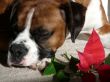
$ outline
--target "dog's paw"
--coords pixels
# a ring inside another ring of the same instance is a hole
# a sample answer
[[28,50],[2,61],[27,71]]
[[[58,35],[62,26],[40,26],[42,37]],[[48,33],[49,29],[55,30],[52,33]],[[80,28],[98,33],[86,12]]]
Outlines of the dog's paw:
[[38,62],[36,66],[37,66],[38,70],[43,70],[47,65],[47,64],[51,62],[51,58],[44,58],[44,59]]

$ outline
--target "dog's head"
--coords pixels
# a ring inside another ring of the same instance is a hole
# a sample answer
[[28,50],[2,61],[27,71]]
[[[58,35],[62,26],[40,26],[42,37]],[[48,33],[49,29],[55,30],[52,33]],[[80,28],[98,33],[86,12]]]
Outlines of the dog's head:
[[13,29],[12,33],[13,39],[11,43],[10,44],[8,54],[8,62],[10,65],[14,65],[29,66],[33,64],[37,63],[44,60],[44,62],[46,58],[51,58],[59,47],[62,45],[65,40],[68,30],[71,32],[72,37],[71,37],[73,42],[80,31],[83,25],[84,21],[84,14],[86,9],[81,5],[67,0],[17,0],[19,1],[15,1],[14,6],[12,10],[11,18],[11,22],[12,26],[11,29]]

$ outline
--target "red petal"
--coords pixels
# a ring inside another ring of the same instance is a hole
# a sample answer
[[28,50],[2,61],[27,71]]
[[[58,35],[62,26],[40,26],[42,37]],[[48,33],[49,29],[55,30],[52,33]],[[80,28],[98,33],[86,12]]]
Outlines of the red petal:
[[[89,64],[98,65],[102,63],[105,57],[104,47],[103,46],[98,35],[94,29],[93,30],[93,31],[87,43],[85,49],[84,47],[84,52],[85,54],[84,55],[87,60],[88,58],[87,62],[88,60]],[[86,55],[86,53],[87,53],[87,54]]]
[[80,70],[84,72],[88,72],[90,68],[88,63],[84,57],[83,54],[84,53],[78,52],[78,56],[79,56],[80,63],[78,64],[77,65],[79,69]]

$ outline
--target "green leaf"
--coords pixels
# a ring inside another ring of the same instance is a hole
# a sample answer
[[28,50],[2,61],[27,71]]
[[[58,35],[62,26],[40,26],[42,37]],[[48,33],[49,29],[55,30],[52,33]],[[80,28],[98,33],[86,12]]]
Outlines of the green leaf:
[[109,64],[110,66],[110,53],[107,58],[106,58],[104,63],[107,64]]
[[51,62],[44,70],[43,75],[49,75],[56,74],[56,70],[53,63]]
[[63,71],[59,71],[54,77],[54,82],[69,82],[70,78],[69,76],[71,76]]
[[78,71],[78,67],[75,65],[79,63],[79,60],[77,58],[71,57],[71,59],[69,63],[69,66],[71,70],[75,73]]
[[53,61],[54,66],[56,70],[57,73],[59,70],[63,70],[65,67],[65,65],[56,61]]

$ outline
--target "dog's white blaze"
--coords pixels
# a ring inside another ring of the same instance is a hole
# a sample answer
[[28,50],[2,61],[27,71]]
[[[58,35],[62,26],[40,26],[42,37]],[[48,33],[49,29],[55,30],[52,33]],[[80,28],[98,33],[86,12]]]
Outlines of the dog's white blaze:
[[85,21],[82,31],[83,32],[88,32],[86,33],[91,32],[92,28],[96,28],[96,29],[102,26],[102,14],[100,6],[100,0],[91,0],[90,4],[89,4],[86,12]]
[[[34,11],[34,8],[32,8],[29,12],[27,16],[25,27],[26,27],[23,32],[20,33],[17,37],[12,43],[12,44],[16,43],[17,44],[23,43],[28,50],[28,52],[24,58],[22,62],[21,60],[21,64],[25,65],[23,66],[28,66],[32,64],[37,62],[38,60],[39,55],[38,54],[39,50],[38,52],[38,45],[35,43],[36,42],[29,37],[31,36],[29,31],[30,31],[31,24]],[[11,63],[10,61],[11,61],[10,57],[11,59],[10,55],[11,56],[9,52],[8,54],[8,63],[12,64]]]
[[28,14],[27,16],[25,25],[26,29],[23,31],[26,31],[26,33],[29,33],[32,21],[32,19],[35,9],[33,7]]

